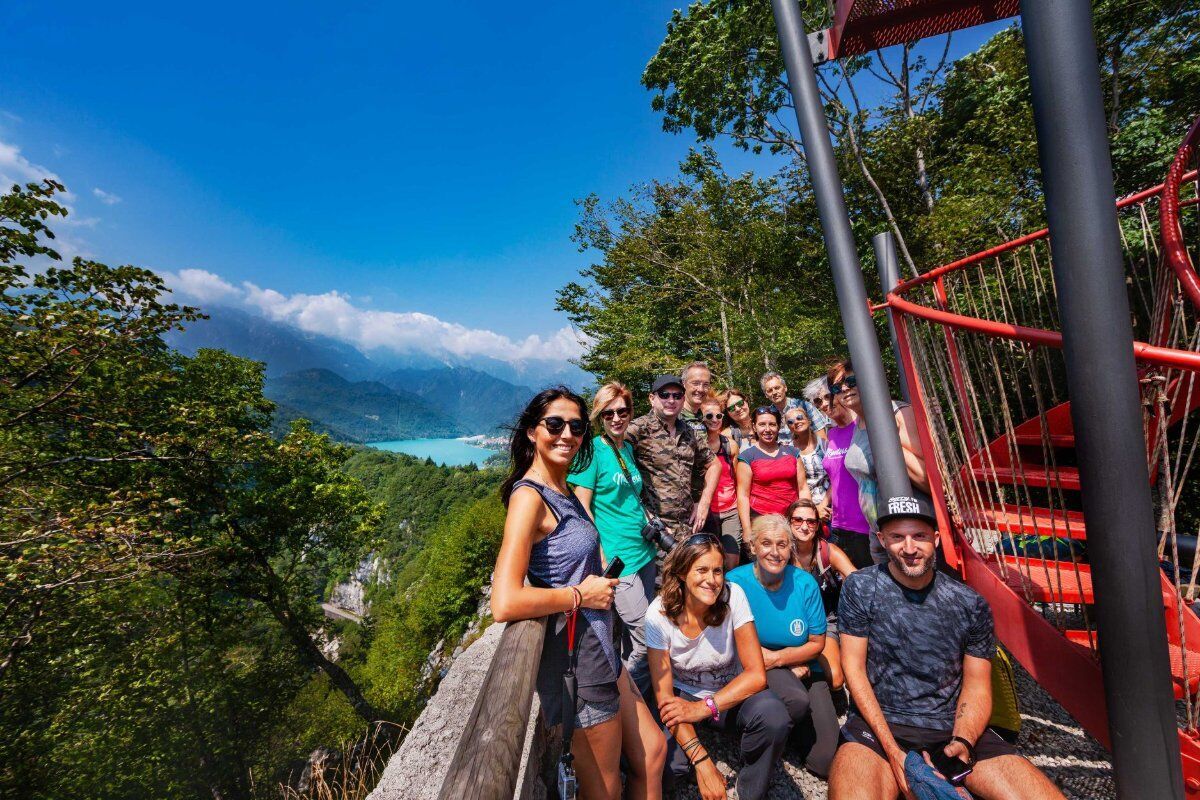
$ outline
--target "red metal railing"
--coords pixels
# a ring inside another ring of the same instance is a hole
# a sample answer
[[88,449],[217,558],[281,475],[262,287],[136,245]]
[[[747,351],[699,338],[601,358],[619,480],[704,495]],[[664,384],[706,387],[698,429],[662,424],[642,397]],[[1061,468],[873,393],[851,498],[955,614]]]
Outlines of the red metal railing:
[[[1034,677],[1099,741],[1108,744],[1104,695],[1090,610],[1094,597],[1086,554],[1086,522],[1079,510],[1080,482],[1073,455],[1074,441],[1047,230],[1039,230],[931,270],[894,288],[884,305],[894,310],[902,364],[907,372],[948,562],[991,603],[1000,639]],[[1184,235],[1196,221],[1196,174],[1192,164],[1200,131],[1199,119],[1182,145],[1165,182],[1117,202],[1142,389],[1146,454],[1155,496],[1161,578],[1175,692],[1180,706],[1180,739],[1189,796],[1200,797],[1200,622],[1190,605],[1199,596],[1200,548],[1187,535],[1200,526],[1200,489],[1186,479],[1200,457],[1200,287]]]

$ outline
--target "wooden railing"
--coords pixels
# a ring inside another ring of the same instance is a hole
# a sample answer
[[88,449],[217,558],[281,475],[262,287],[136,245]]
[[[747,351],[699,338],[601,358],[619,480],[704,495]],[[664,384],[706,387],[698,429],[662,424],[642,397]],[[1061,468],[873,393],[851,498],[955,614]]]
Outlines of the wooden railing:
[[[508,623],[502,635],[439,794],[443,800],[512,800],[517,789],[517,781],[522,765],[522,757],[547,621],[543,618]],[[540,765],[529,765],[537,772]]]

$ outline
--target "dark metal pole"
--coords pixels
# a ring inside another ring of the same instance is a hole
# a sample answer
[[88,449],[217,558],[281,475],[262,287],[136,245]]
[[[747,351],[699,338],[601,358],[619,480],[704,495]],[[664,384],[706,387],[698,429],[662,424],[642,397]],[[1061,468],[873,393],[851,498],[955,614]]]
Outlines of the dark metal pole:
[[[877,267],[884,297],[900,283],[900,274],[895,242],[891,232],[881,232],[872,237],[872,246],[875,254]],[[897,337],[893,311],[889,308],[886,313],[893,352],[896,362],[901,394],[905,402],[911,402],[908,380]]]
[[873,452],[880,498],[912,494],[912,489],[904,462],[875,329],[869,309],[860,262],[855,247],[843,195],[843,190],[824,114],[823,104],[817,87],[812,59],[797,0],[771,0],[788,79],[832,271],[843,323],[868,425],[868,437]]
[[1099,642],[1118,796],[1124,800],[1184,798],[1184,791],[1156,550],[1156,541],[1130,321],[1116,212],[1112,170],[1089,0],[1021,0],[1022,19],[1064,343],[1066,367],[1096,603]]

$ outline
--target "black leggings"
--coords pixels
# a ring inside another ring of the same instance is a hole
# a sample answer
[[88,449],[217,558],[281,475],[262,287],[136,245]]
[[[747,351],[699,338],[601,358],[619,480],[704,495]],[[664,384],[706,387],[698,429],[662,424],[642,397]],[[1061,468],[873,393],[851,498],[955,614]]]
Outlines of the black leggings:
[[823,779],[827,777],[838,744],[839,732],[838,718],[827,681],[823,679],[800,679],[787,667],[768,669],[767,674],[768,686],[783,702],[793,723],[793,735],[806,767],[815,775]]
[[857,569],[861,569],[872,566],[874,562],[870,549],[872,534],[868,533],[865,534],[845,529],[831,528],[831,541],[844,551],[851,562]]

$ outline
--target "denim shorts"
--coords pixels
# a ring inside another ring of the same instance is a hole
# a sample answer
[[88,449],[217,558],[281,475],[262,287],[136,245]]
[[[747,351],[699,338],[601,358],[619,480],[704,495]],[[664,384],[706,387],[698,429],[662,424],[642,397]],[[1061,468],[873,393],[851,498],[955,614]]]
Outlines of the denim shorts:
[[576,720],[576,728],[583,729],[593,727],[613,719],[619,713],[620,695],[614,698],[601,701],[588,701],[581,698],[577,701]]

